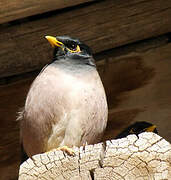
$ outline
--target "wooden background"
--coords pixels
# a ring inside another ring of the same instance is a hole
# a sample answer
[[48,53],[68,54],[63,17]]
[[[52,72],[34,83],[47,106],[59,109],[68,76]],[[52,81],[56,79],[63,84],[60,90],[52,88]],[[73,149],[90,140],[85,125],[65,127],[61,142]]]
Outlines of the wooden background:
[[15,179],[17,172],[19,160],[19,125],[16,121],[17,112],[24,104],[25,96],[32,81],[43,66],[51,61],[52,54],[52,50],[44,37],[46,35],[68,35],[77,37],[86,42],[94,50],[94,56],[97,61],[98,68],[105,87],[108,99],[109,109],[109,117],[108,126],[103,140],[114,138],[116,134],[129,124],[135,121],[148,121],[156,124],[159,130],[159,134],[171,142],[171,67],[171,33],[171,0],[130,0],[126,1],[122,0],[101,0],[97,1],[89,0],[64,1],[60,0],[50,0],[46,2],[42,0],[36,1],[30,0],[19,2],[18,0],[10,1],[0,0],[0,8],[0,93],[0,173],[3,179]]

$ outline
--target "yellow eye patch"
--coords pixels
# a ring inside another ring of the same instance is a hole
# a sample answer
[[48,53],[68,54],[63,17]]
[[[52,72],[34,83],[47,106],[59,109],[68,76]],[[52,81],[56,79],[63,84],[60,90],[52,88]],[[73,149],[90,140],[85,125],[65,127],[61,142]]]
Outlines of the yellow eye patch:
[[82,52],[81,51],[79,45],[78,44],[75,50],[70,50],[72,49],[66,48],[72,53]]

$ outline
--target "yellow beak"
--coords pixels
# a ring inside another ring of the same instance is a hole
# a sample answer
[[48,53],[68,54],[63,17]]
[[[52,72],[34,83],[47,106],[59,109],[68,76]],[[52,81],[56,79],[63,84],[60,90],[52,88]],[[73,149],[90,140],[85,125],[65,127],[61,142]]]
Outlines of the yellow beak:
[[55,37],[51,36],[45,36],[45,37],[49,42],[52,46],[53,47],[57,46],[58,47],[62,47],[64,44],[56,39]]
[[146,127],[146,132],[153,132],[155,130],[156,126],[154,125],[151,126],[147,128]]

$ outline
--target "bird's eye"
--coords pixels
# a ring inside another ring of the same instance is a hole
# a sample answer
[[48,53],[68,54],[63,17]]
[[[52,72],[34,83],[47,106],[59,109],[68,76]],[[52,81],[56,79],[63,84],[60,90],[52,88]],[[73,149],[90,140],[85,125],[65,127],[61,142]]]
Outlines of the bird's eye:
[[69,49],[74,50],[75,50],[77,46],[75,44],[71,44],[73,45],[70,45]]
[[72,53],[76,53],[81,52],[79,45],[72,44],[70,45],[69,45],[67,49]]

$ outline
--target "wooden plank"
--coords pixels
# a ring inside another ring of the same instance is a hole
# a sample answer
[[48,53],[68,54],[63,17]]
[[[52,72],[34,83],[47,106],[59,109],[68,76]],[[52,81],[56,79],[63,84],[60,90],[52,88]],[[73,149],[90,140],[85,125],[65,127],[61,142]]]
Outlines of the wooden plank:
[[50,11],[64,8],[73,6],[87,2],[94,1],[92,0],[76,0],[72,1],[68,0],[47,0],[29,0],[25,1],[15,0],[11,1],[1,0],[0,3],[1,10],[0,13],[0,24],[26,17],[39,14]]
[[171,107],[171,98],[170,94],[171,90],[171,73],[170,69],[171,65],[171,42],[168,45],[157,48],[146,50],[140,50],[137,48],[130,53],[124,56],[107,58],[99,67],[100,72],[106,91],[108,99],[109,111],[109,115],[108,124],[104,138],[104,140],[112,139],[123,129],[129,125],[137,121],[146,121],[156,125],[158,130],[159,134],[166,139],[171,142],[171,129],[170,131],[171,123],[170,119],[171,115],[170,109]]
[[79,38],[87,43],[93,49],[95,53],[116,47],[147,38],[155,36],[171,31],[171,1],[169,0],[161,1],[163,0],[135,0],[131,1],[111,0],[106,1],[101,1],[81,8],[66,12],[50,15],[45,18],[38,19],[20,24],[17,24],[13,26],[5,27],[1,27],[0,34],[0,55],[1,59],[0,64],[0,77],[10,76],[35,70],[40,68],[51,61],[52,54],[52,50],[50,46],[44,38],[45,35],[61,35],[65,34]]
[[1,155],[0,162],[0,169],[1,179],[4,180],[17,179],[19,163],[20,163],[20,154],[19,133],[19,124],[20,123],[16,122],[17,113],[19,110],[24,104],[24,100],[30,84],[32,79],[31,77],[30,79],[6,86],[1,86],[0,91],[0,124],[1,122],[0,131],[0,157]]

